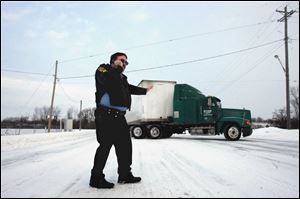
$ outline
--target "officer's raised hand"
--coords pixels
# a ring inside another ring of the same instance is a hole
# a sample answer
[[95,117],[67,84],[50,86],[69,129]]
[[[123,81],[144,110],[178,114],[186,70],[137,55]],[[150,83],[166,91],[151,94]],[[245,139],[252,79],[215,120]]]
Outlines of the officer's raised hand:
[[147,89],[147,94],[153,87],[153,85],[150,85]]

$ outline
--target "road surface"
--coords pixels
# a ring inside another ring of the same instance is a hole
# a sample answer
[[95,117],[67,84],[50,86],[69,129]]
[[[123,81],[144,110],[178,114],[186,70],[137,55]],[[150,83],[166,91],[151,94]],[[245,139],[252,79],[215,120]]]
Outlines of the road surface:
[[175,135],[170,138],[155,140],[147,139],[139,140],[133,139],[133,174],[142,177],[142,182],[135,184],[117,184],[117,161],[113,147],[105,168],[106,180],[115,183],[115,187],[109,190],[90,188],[88,184],[95,151],[98,145],[93,131],[79,132],[74,136],[58,139],[48,143],[43,141],[37,142],[40,138],[36,139],[34,144],[30,144],[31,140],[20,141],[20,137],[8,136],[1,136],[1,197],[299,197],[299,130],[286,131],[273,128],[266,130],[255,131],[253,135],[236,142],[225,141],[224,136],[205,136]]

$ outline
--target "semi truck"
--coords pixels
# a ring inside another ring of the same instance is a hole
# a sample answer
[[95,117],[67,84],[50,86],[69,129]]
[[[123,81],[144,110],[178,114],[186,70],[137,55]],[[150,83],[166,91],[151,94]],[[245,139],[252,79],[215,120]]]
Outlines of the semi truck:
[[126,115],[129,125],[131,134],[135,139],[150,138],[155,139],[164,138],[168,138],[175,134],[181,134],[188,131],[191,135],[219,135],[224,134],[224,136],[227,140],[234,141],[239,140],[241,136],[246,137],[252,135],[251,120],[251,114],[250,110],[242,109],[222,108],[220,99],[214,96],[206,96],[199,90],[187,84],[178,84],[174,81],[147,80],[143,80],[137,85],[141,87],[148,88],[151,84],[153,87],[145,96],[135,96],[133,99],[133,105],[132,110]]

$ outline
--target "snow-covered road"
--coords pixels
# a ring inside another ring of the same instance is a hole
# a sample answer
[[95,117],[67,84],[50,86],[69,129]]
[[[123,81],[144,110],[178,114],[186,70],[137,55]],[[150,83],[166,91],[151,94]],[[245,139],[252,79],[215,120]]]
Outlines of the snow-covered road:
[[142,182],[137,184],[127,184],[123,185],[117,184],[117,162],[113,147],[112,149],[105,170],[107,180],[115,183],[114,189],[107,190],[90,188],[88,184],[95,151],[98,145],[93,131],[87,131],[71,133],[7,136],[1,136],[1,197],[299,197],[299,130],[285,130],[273,128],[255,130],[253,135],[236,142],[225,141],[223,136],[210,137],[206,136],[175,135],[167,139],[153,140],[149,139],[137,140],[133,139],[133,174],[142,177]]

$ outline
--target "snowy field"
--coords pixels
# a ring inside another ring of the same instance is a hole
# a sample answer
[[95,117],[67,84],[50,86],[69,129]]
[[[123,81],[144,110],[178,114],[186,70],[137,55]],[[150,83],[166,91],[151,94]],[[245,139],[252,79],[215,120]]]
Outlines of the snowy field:
[[137,140],[133,139],[133,174],[142,177],[142,182],[135,184],[127,184],[123,185],[117,184],[117,162],[113,147],[108,160],[105,170],[107,180],[115,183],[115,188],[108,190],[90,188],[88,184],[95,151],[98,145],[96,141],[95,132],[91,130],[63,133],[20,135],[1,136],[1,197],[133,197],[299,197],[299,130],[284,130],[271,127],[255,130],[252,136],[244,138],[236,142],[225,141],[224,136],[203,136],[175,135],[167,139],[153,140],[149,139]]

